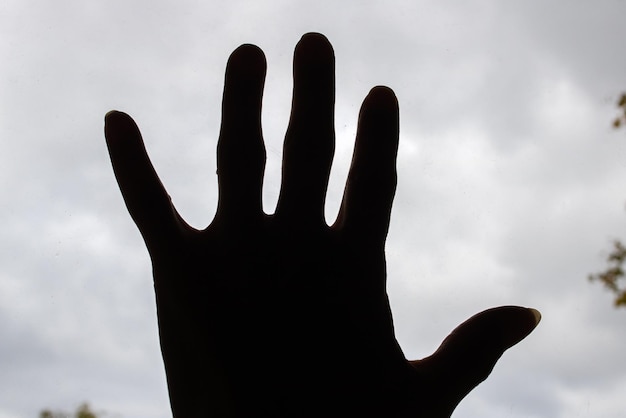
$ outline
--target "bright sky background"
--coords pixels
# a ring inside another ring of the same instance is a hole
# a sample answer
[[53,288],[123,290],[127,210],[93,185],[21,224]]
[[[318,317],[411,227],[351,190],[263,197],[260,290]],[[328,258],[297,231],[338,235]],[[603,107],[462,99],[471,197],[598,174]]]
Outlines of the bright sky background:
[[242,43],[256,43],[266,52],[268,67],[263,121],[268,154],[264,196],[266,211],[272,212],[278,192],[282,140],[290,109],[292,51],[303,32],[321,31],[333,42],[337,59],[337,151],[328,199],[328,221],[336,214],[350,158],[359,106],[372,85],[385,84],[396,90],[401,106],[399,185],[387,247],[389,290],[398,338],[409,359],[429,355],[451,329],[471,315],[491,306],[516,304],[538,308],[544,317],[536,332],[504,355],[489,379],[463,401],[453,416],[461,418],[546,417],[624,417],[626,311],[612,308],[612,296],[600,286],[588,283],[587,274],[601,270],[613,238],[626,238],[626,132],[611,129],[617,97],[626,87],[626,2],[617,0],[504,2],[495,0],[261,1],[4,0],[0,5],[0,220],[0,418],[34,418],[43,407],[70,410],[84,400],[116,417],[158,418],[171,416],[159,350],[149,260],[141,239],[127,213],[113,177],[103,139],[103,115],[112,108],[129,112],[141,127],[151,158],[178,208],[190,223],[201,228],[211,221],[216,205],[215,152],[224,69],[229,53]]

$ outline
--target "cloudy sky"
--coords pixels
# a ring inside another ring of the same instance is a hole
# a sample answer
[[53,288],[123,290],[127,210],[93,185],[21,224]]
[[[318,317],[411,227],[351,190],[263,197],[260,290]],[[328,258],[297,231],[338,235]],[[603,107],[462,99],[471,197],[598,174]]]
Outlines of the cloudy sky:
[[532,335],[505,354],[489,379],[463,401],[453,416],[466,418],[537,417],[624,417],[626,310],[614,310],[610,293],[586,280],[588,274],[602,269],[613,238],[626,238],[626,132],[610,128],[618,95],[626,89],[625,2],[620,0],[499,2],[495,0],[431,1],[422,0],[270,1],[152,1],[4,0],[0,5],[0,213],[0,418],[34,418],[43,407],[70,410],[83,400],[115,417],[161,418],[170,416],[158,341],[149,260],[140,237],[125,210],[109,164],[103,136],[103,115],[112,108],[129,112],[140,125],[152,160],[179,210],[192,225],[203,228],[211,221],[216,205],[215,153],[224,67],[230,52],[242,43],[256,43],[266,52],[268,67],[263,120],[268,156],[264,195],[266,212],[272,212],[278,193],[282,141],[289,113],[292,49],[305,31],[320,31],[334,44],[337,61],[337,149],[327,207],[328,222],[334,219],[347,172],[359,105],[371,87],[380,83],[394,88],[401,104],[399,184],[387,249],[390,296],[399,340],[409,359],[429,355],[450,330],[469,316],[491,306],[515,304],[539,308],[544,319]]

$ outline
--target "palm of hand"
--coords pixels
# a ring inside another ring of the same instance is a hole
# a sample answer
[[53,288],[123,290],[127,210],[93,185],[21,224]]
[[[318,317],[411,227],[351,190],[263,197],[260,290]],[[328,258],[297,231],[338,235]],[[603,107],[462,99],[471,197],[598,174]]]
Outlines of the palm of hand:
[[[282,190],[275,215],[266,216],[261,209],[261,188],[265,157],[260,125],[260,114],[265,65],[261,51],[251,46],[240,47],[229,59],[224,95],[222,127],[218,148],[219,202],[215,219],[205,231],[197,231],[187,226],[177,214],[148,159],[138,129],[127,115],[112,112],[107,118],[106,134],[114,169],[127,206],[144,237],[153,261],[160,336],[174,416],[416,416],[431,417],[448,416],[466,393],[487,376],[501,352],[527,335],[536,323],[533,313],[523,308],[507,307],[472,319],[451,336],[435,356],[420,362],[407,362],[396,341],[385,286],[384,245],[396,182],[395,165],[398,135],[398,114],[396,98],[388,88],[373,88],[361,111],[354,156],[338,220],[329,228],[323,218],[324,199],[333,153],[334,60],[331,45],[320,35],[306,35],[297,47],[294,62],[294,98],[291,120],[285,143]],[[478,348],[491,338],[494,350]],[[468,356],[478,356],[477,365],[468,365]],[[505,332],[502,323],[514,329]]]
[[[239,239],[236,232],[208,230],[183,239],[165,269],[155,268],[161,339],[169,342],[163,349],[168,368],[184,373],[186,405],[190,394],[201,389],[197,396],[205,400],[212,384],[207,377],[212,376],[218,385],[228,381],[230,404],[223,408],[236,409],[241,416],[264,415],[302,416],[350,407],[356,413],[359,404],[372,406],[373,395],[381,396],[385,385],[393,384],[383,374],[387,370],[406,371],[407,364],[395,341],[384,285],[384,263],[381,251],[361,249],[355,242],[347,242],[341,234],[328,228],[307,232],[295,232],[277,225],[274,219],[267,219],[256,232],[247,231],[245,242]],[[226,399],[220,390],[220,399],[212,401],[218,404]],[[173,270],[177,278],[170,277]]]

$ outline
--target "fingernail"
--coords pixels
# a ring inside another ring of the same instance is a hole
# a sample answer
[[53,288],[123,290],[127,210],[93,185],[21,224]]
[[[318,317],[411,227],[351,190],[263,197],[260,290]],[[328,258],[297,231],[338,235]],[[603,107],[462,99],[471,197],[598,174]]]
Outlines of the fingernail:
[[533,315],[535,319],[535,326],[537,326],[541,320],[542,316],[540,312],[536,309],[532,308],[527,308]]

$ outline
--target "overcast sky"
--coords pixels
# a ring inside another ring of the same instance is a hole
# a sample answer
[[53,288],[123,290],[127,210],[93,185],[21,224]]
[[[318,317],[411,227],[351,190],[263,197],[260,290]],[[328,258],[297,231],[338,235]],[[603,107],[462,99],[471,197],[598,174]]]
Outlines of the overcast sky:
[[516,304],[538,308],[544,319],[534,333],[503,356],[490,378],[463,401],[453,416],[467,418],[538,417],[624,417],[626,385],[626,311],[612,308],[612,295],[585,277],[602,269],[613,238],[626,238],[626,132],[611,129],[617,96],[626,89],[626,2],[617,0],[575,1],[325,1],[151,1],[5,0],[0,3],[0,219],[0,418],[34,418],[43,407],[70,410],[84,400],[116,417],[158,418],[171,416],[159,348],[149,260],[138,232],[127,214],[111,170],[103,138],[103,116],[110,109],[126,110],[139,124],[155,166],[179,210],[192,225],[203,228],[211,221],[216,205],[215,153],[224,70],[229,53],[242,43],[256,43],[266,52],[268,67],[263,119],[268,158],[264,194],[266,211],[272,213],[278,192],[282,141],[289,113],[293,48],[304,32],[322,31],[334,45],[337,62],[337,149],[328,198],[327,221],[334,220],[349,164],[359,106],[372,85],[392,86],[400,100],[401,124],[398,190],[387,247],[389,292],[399,341],[409,359],[428,356],[455,326],[478,311],[497,305]]

